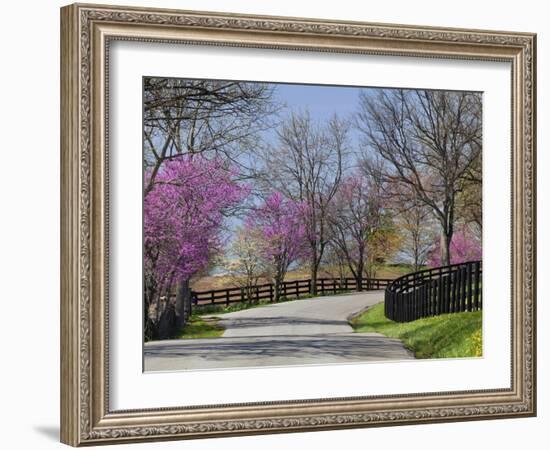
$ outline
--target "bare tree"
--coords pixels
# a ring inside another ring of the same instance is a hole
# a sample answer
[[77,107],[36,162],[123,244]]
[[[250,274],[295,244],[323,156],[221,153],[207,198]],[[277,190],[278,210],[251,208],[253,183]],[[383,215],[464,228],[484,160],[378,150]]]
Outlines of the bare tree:
[[208,153],[222,154],[230,163],[242,165],[243,161],[239,156],[257,142],[259,132],[271,126],[269,118],[278,109],[273,100],[273,87],[265,83],[252,83],[235,81],[163,78],[144,78],[144,166],[149,169],[149,175],[145,185],[145,196],[151,190],[159,169],[165,160],[187,154]]
[[328,274],[330,278],[335,278],[339,280],[341,286],[343,286],[348,275],[348,269],[345,256],[340,249],[332,239],[327,246],[323,259],[323,263],[324,271]]
[[291,114],[277,132],[279,143],[277,149],[269,148],[264,154],[265,164],[261,176],[264,185],[268,188],[275,188],[289,198],[304,203],[303,215],[310,252],[309,262],[311,281],[311,294],[316,295],[318,273],[325,249],[330,239],[328,224],[329,207],[340,185],[348,146],[348,134],[349,126],[335,115],[324,125],[314,123],[308,112]]
[[366,270],[369,245],[382,220],[383,212],[375,187],[370,184],[367,179],[359,174],[355,174],[344,179],[334,199],[328,222],[332,237],[332,240],[338,254],[342,257],[355,280],[358,292],[363,290],[363,277]]
[[411,262],[415,272],[421,269],[426,263],[429,253],[433,246],[435,236],[432,210],[425,203],[421,202],[415,194],[410,195],[411,200],[393,206],[396,213],[396,221],[403,237],[400,248],[402,254]]
[[440,225],[441,231],[441,259],[443,266],[450,263],[450,245],[454,230],[457,196],[463,190],[472,167],[480,156],[482,144],[481,109],[481,93],[392,89],[384,89],[375,93],[366,91],[360,94],[360,107],[357,116],[356,124],[369,150],[379,156],[383,164],[380,170],[380,180],[385,184],[399,187],[398,191],[414,193],[418,199],[430,208]]
[[464,223],[470,225],[469,228],[476,237],[481,240],[483,224],[482,209],[482,159],[480,154],[478,158],[474,163],[471,169],[466,175],[464,188],[458,197],[458,210],[460,218]]

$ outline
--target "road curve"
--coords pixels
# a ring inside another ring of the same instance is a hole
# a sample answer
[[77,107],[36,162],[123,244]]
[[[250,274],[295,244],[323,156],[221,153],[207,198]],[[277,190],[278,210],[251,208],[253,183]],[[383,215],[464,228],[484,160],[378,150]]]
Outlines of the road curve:
[[244,367],[255,367],[393,360],[401,360],[415,358],[398,339],[391,339],[375,333],[354,333],[348,322],[349,316],[383,301],[383,290],[291,301],[236,312],[214,315],[221,319],[219,323],[226,329],[221,338],[159,341],[145,343],[144,348],[144,371],[158,371]]

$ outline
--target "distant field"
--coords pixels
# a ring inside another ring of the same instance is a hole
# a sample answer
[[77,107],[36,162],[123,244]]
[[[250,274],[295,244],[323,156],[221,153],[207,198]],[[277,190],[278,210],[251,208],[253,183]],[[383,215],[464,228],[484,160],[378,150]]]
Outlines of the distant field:
[[[226,275],[213,275],[211,276],[205,276],[192,281],[191,286],[194,291],[204,291],[237,287],[237,285],[231,277]],[[407,273],[412,271],[410,267],[405,265],[388,265],[378,268],[376,275],[377,278],[396,278]],[[305,269],[298,269],[289,272],[285,278],[285,281],[290,281],[298,279],[305,279],[309,278],[309,271]],[[337,276],[335,271],[324,270],[319,273],[319,277],[331,278]],[[269,280],[261,280],[260,283],[267,283]],[[353,275],[349,274],[346,276],[350,277]]]

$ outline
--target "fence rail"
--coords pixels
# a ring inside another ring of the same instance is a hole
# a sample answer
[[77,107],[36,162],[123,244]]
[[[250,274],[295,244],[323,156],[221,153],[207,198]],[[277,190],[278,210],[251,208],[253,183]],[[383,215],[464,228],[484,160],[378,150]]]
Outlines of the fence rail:
[[[272,303],[275,299],[275,288],[273,283],[268,283],[255,286],[250,290],[241,287],[203,291],[192,291],[192,301],[194,306],[217,305],[229,305],[233,303],[239,303],[249,301],[256,301],[267,300]],[[347,291],[357,291],[357,281],[353,278],[319,278],[317,281],[317,293],[321,295],[330,294],[334,294]],[[286,298],[298,298],[307,295],[311,292],[311,279],[284,281],[280,287],[280,296]],[[394,279],[379,278],[362,280],[362,290],[376,290],[383,289],[391,283]]]
[[430,269],[408,274],[396,279],[386,287],[385,296],[385,314],[387,318],[399,322],[409,322],[420,318],[455,312],[473,311],[482,309],[482,261],[473,261],[465,263]]

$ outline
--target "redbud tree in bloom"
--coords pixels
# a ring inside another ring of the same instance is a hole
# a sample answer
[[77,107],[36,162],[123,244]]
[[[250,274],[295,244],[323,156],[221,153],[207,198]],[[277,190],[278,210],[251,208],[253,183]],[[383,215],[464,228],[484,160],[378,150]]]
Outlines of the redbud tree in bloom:
[[[465,226],[453,234],[450,247],[450,264],[457,264],[469,261],[482,260],[482,250],[481,243],[468,228]],[[438,240],[434,245],[434,247],[430,255],[430,259],[428,265],[432,267],[437,267],[441,266],[440,249],[440,241]]]
[[246,222],[246,229],[258,231],[263,243],[260,250],[270,267],[275,287],[274,295],[276,302],[280,296],[280,287],[291,264],[308,256],[308,247],[306,239],[306,231],[303,221],[303,203],[286,198],[279,192],[274,192],[263,203],[253,210]]
[[175,284],[181,280],[188,280],[194,275],[206,268],[212,255],[220,250],[223,244],[221,234],[224,221],[224,213],[242,202],[249,192],[249,187],[236,181],[237,171],[228,167],[219,159],[208,160],[200,155],[184,156],[165,162],[156,176],[154,185],[144,199],[144,237],[146,300],[147,304],[172,291]]

